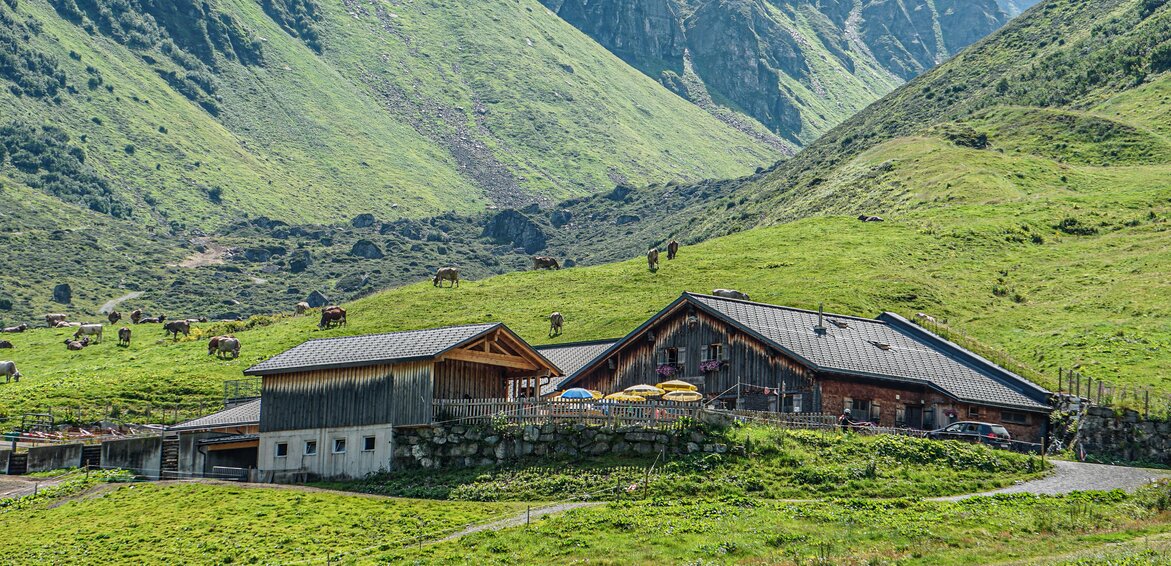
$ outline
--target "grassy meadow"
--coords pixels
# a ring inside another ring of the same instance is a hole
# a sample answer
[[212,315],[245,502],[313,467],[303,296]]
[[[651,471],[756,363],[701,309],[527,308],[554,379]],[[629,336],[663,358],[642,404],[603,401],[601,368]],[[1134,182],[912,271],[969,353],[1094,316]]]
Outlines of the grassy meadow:
[[6,532],[37,532],[37,536],[7,536],[0,540],[0,551],[6,563],[43,563],[100,564],[123,563],[156,564],[182,562],[205,564],[325,563],[353,551],[386,551],[439,538],[468,526],[514,515],[525,510],[520,504],[443,502],[380,498],[318,491],[212,484],[148,484],[109,484],[62,499],[46,499],[34,504],[0,509],[0,527]]
[[892,498],[937,496],[988,491],[1045,475],[1050,467],[1039,458],[956,442],[937,442],[919,438],[846,434],[750,426],[723,432],[729,452],[676,456],[661,460],[639,457],[533,459],[510,466],[444,470],[402,470],[342,483],[324,483],[320,486],[383,495],[469,501],[580,501],[655,498],[686,498],[751,497],[761,499],[792,499],[854,497]]

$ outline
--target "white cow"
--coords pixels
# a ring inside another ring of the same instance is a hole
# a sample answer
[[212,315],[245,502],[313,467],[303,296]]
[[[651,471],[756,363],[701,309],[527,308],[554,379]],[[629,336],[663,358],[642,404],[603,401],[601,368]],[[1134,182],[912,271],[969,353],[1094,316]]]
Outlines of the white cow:
[[103,332],[103,324],[84,324],[78,327],[73,336],[75,340],[82,336],[94,336],[94,343],[101,343]]
[[6,384],[10,379],[14,379],[17,383],[19,380],[22,375],[17,369],[15,363],[12,361],[0,361],[0,375],[4,375]]

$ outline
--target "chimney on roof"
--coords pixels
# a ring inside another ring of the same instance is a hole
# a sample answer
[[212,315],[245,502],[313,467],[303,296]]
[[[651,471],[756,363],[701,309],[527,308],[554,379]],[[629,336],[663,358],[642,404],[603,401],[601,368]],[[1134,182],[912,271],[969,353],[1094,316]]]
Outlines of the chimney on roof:
[[824,315],[823,311],[824,305],[823,303],[819,303],[818,317],[818,321],[817,325],[814,329],[816,334],[823,335],[827,333],[827,328],[824,323]]

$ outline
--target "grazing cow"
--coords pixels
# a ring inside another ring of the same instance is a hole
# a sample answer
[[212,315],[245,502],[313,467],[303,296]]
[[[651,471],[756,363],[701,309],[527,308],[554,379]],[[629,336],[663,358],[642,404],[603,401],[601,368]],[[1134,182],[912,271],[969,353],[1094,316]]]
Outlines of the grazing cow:
[[166,316],[164,313],[156,317],[141,318],[138,323],[144,324],[149,323],[164,323]]
[[165,324],[164,329],[165,333],[173,335],[173,340],[177,340],[178,333],[183,333],[185,337],[189,335],[190,325],[187,321],[183,320],[179,321],[173,321]]
[[561,267],[557,259],[547,256],[532,256],[533,270],[544,269],[554,269],[559,270]]
[[295,308],[295,314],[299,316],[302,315],[311,308],[308,302],[303,301],[296,303]]
[[21,333],[25,331],[29,328],[27,324],[21,324],[17,326],[0,329],[0,332],[5,333]]
[[79,327],[72,337],[76,340],[83,336],[94,336],[95,338],[94,342],[99,344],[102,340],[103,332],[103,325],[99,324],[84,324]]
[[214,353],[218,350],[218,345],[220,340],[227,338],[227,336],[217,336],[209,338],[208,349],[208,355],[212,355]]
[[78,351],[83,349],[88,346],[90,342],[88,337],[83,337],[80,341],[72,340],[66,338],[64,342],[68,350],[74,351]]
[[131,342],[132,331],[129,327],[125,327],[120,328],[118,332],[119,344],[121,346],[129,347]]
[[122,316],[117,310],[113,310],[108,314],[107,319],[111,325],[115,325],[121,320]]
[[140,309],[136,309],[129,314],[131,321],[135,324],[139,324],[142,317],[142,312]]
[[679,249],[680,243],[673,239],[667,243],[667,259],[671,260],[675,259]]
[[713,296],[743,300],[750,300],[748,294],[737,290],[727,289],[715,289],[711,292]]
[[647,252],[646,256],[648,264],[648,269],[655,272],[658,268],[659,260],[659,252],[657,248],[652,248]]
[[48,327],[52,328],[57,327],[57,323],[65,321],[67,318],[67,314],[58,313],[53,314],[49,314],[45,315],[45,320]]
[[21,373],[17,369],[15,363],[12,361],[0,361],[0,375],[4,375],[6,384],[10,379],[14,379],[18,383],[21,376],[22,377]]
[[216,351],[217,357],[223,357],[223,354],[231,354],[232,358],[234,359],[238,358],[240,351],[240,341],[234,337],[224,336],[218,338]]
[[863,215],[859,215],[858,220],[865,222],[884,222],[884,218],[877,216]]
[[550,322],[550,327],[549,336],[559,335],[562,333],[564,318],[560,312],[554,312],[549,316]]
[[346,310],[337,306],[330,306],[322,310],[321,317],[319,324],[319,329],[324,329],[335,326],[346,326]]
[[4,340],[0,340],[0,349],[13,349],[14,345],[10,341]]
[[445,267],[437,270],[437,272],[433,279],[433,286],[441,287],[443,281],[450,281],[452,287],[458,287],[459,283],[459,273],[458,268],[452,267]]

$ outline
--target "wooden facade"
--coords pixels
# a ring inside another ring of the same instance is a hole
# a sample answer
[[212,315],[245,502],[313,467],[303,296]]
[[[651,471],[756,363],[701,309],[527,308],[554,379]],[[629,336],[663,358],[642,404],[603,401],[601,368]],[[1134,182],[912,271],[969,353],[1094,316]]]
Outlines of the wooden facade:
[[438,399],[464,399],[505,398],[516,384],[555,374],[559,371],[525,343],[500,327],[470,342],[444,351],[436,357],[354,367],[278,373],[262,377],[260,432],[351,427],[386,424],[394,426],[430,424],[433,418],[433,402]]
[[[638,334],[625,346],[605,359],[597,361],[570,385],[610,393],[638,384],[652,384],[672,379],[680,379],[694,384],[710,399],[750,399],[767,388],[781,393],[770,397],[773,407],[762,407],[763,410],[780,410],[781,400],[787,398],[790,404],[796,399],[802,412],[814,411],[818,403],[811,372],[797,362],[720,320],[700,311],[693,310],[684,302]],[[658,369],[664,365],[672,365],[677,372],[667,378],[659,374]],[[701,371],[701,363],[713,360],[719,362],[719,367],[710,371]]]

